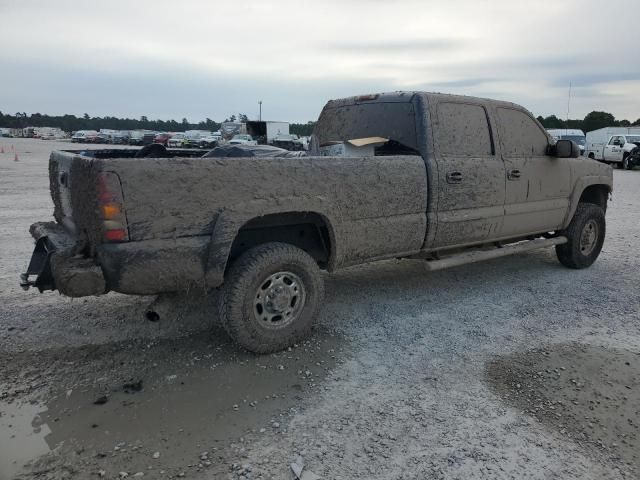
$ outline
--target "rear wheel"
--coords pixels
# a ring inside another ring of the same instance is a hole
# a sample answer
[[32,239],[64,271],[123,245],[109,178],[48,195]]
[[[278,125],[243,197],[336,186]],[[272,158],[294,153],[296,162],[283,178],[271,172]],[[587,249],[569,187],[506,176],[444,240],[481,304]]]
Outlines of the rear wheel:
[[580,203],[577,208],[573,218],[567,229],[558,233],[567,237],[568,243],[556,246],[556,250],[557,256],[560,262],[567,267],[577,269],[586,268],[593,264],[599,255],[602,248],[605,236],[606,227],[604,210],[598,205],[586,203]]
[[309,254],[294,246],[282,243],[267,243],[255,247],[247,251],[233,263],[226,276],[219,306],[219,314],[224,327],[231,337],[246,349],[256,353],[270,353],[289,347],[309,334],[317,314],[324,295],[324,287],[318,264]]

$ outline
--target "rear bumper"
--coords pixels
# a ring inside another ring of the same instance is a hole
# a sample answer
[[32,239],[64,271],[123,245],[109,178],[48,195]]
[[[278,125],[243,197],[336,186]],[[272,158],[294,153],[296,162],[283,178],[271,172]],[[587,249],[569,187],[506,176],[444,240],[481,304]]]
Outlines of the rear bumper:
[[20,286],[27,291],[31,287],[35,287],[41,292],[48,290],[56,290],[65,295],[73,297],[78,297],[103,294],[107,291],[105,280],[102,270],[91,260],[78,255],[74,255],[75,239],[58,224],[51,222],[44,222],[31,225],[30,231],[36,242],[34,250],[26,272],[20,275]]
[[[116,291],[121,293],[147,295],[205,287],[205,268],[210,237],[204,236],[106,244],[99,246],[95,260],[74,254],[75,239],[58,224],[49,222],[32,224],[30,231],[37,242],[26,272],[20,276],[20,284],[26,290],[33,286],[40,291],[56,290],[65,295],[73,297],[100,295],[110,291]],[[219,285],[206,285],[210,288]]]

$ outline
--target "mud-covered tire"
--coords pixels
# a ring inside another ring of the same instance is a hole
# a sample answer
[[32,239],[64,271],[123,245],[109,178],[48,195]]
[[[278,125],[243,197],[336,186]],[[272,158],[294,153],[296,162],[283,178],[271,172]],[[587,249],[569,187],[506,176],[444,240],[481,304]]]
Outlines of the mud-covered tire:
[[606,231],[605,214],[603,209],[598,205],[587,203],[580,203],[577,208],[573,218],[567,229],[558,233],[567,237],[568,242],[564,244],[556,246],[556,252],[558,259],[564,266],[575,269],[580,269],[588,267],[593,264],[599,255],[603,245]]
[[[324,285],[317,262],[307,253],[292,245],[276,242],[259,245],[246,251],[232,264],[225,277],[225,281],[222,287],[219,305],[219,316],[224,327],[232,339],[249,351],[260,354],[278,351],[286,348],[306,337],[310,332],[324,297]],[[279,309],[282,310],[281,320],[277,320]]]

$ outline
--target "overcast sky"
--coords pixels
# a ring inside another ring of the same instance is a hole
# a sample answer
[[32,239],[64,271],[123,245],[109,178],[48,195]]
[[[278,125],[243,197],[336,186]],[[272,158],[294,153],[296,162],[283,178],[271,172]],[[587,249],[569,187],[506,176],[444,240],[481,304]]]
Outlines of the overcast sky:
[[0,110],[11,114],[20,111],[59,114],[64,113],[159,118],[198,121],[207,117],[219,121],[238,111],[257,118],[259,100],[263,100],[263,119],[298,121],[314,120],[327,99],[374,92],[412,89],[458,93],[510,100],[523,105],[536,114],[566,116],[569,81],[573,83],[570,118],[581,118],[591,110],[604,110],[632,121],[640,117],[640,35],[636,26],[640,15],[640,0],[550,0],[471,0],[412,0],[178,1],[0,0]]

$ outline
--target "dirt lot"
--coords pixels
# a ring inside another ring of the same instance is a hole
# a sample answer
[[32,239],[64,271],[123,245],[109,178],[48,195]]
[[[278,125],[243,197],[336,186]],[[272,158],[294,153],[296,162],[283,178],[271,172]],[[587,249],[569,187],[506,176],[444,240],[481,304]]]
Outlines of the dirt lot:
[[292,479],[290,463],[296,462],[324,479],[602,479],[637,478],[640,474],[640,324],[638,287],[640,266],[636,243],[640,230],[640,171],[615,171],[615,193],[607,214],[608,232],[602,256],[590,270],[572,271],[559,266],[553,251],[541,251],[430,274],[419,261],[391,261],[349,269],[327,277],[327,301],[313,338],[288,352],[258,357],[237,349],[217,326],[211,305],[216,299],[163,298],[158,300],[159,322],[146,321],[142,314],[153,299],[112,294],[97,298],[71,300],[52,293],[23,292],[16,283],[33,249],[27,228],[33,221],[50,219],[52,207],[48,192],[47,165],[49,150],[72,146],[36,140],[0,140],[0,173],[0,479],[121,478]]

